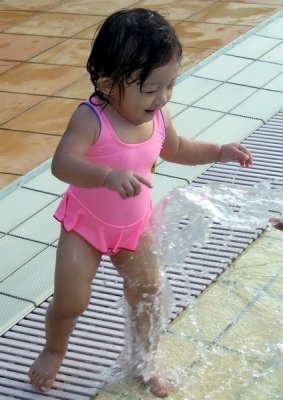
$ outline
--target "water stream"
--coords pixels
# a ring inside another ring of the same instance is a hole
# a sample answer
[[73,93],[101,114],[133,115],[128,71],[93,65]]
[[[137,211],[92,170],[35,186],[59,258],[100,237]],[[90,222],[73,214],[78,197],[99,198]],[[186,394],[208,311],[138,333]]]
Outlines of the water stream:
[[[184,261],[192,249],[200,248],[210,241],[213,223],[227,229],[226,247],[235,229],[246,230],[267,229],[267,233],[276,224],[272,218],[283,216],[283,180],[266,180],[251,186],[241,186],[234,183],[214,183],[203,185],[192,185],[175,189],[164,198],[153,211],[152,218],[148,229],[156,239],[156,254],[162,267],[160,273],[162,277],[159,294],[154,301],[141,303],[140,312],[152,312],[150,319],[150,339],[153,344],[157,336],[166,330],[166,335],[162,335],[159,349],[154,353],[161,369],[167,369],[177,388],[173,390],[172,398],[183,400],[229,400],[235,399],[246,400],[261,399],[266,400],[283,399],[283,324],[282,319],[283,303],[283,235],[278,237],[279,231],[274,230],[272,235],[264,235],[254,243],[255,251],[241,255],[230,269],[217,279],[217,283],[210,286],[200,297],[195,299],[191,296],[189,282],[187,282],[187,292],[182,300],[188,304],[187,311],[168,326],[171,311],[176,305],[167,275],[168,267],[177,269],[186,283],[187,275],[184,271]],[[130,312],[125,303],[121,302],[126,314],[126,342],[125,350],[107,380],[111,382],[121,380],[138,368],[139,372],[144,371],[145,376],[151,376],[153,368],[143,344],[133,339]],[[148,394],[129,398],[144,399],[155,398]],[[156,324],[155,314],[160,316],[160,323]],[[179,354],[179,358],[174,361],[175,354]]]

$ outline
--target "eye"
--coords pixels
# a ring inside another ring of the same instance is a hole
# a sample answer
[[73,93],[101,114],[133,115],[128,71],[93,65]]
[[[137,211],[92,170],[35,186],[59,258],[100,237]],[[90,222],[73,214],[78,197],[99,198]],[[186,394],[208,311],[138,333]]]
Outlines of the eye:
[[156,92],[155,90],[150,90],[152,91],[143,91],[143,93],[148,94],[152,94]]

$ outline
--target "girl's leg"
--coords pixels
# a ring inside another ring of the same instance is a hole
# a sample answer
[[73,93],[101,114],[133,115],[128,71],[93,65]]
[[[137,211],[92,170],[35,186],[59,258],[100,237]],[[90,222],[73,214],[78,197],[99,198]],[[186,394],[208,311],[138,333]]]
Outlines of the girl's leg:
[[31,367],[29,373],[30,381],[37,390],[46,391],[50,389],[67,351],[68,341],[77,319],[80,314],[85,310],[88,305],[91,294],[91,284],[94,277],[99,266],[101,255],[82,238],[74,232],[67,232],[62,228],[58,246],[56,260],[55,283],[54,294],[53,299],[48,308],[46,315],[46,343],[42,351]]
[[140,240],[137,250],[133,252],[122,250],[114,256],[110,256],[112,261],[119,273],[124,279],[124,292],[125,298],[130,308],[131,325],[135,368],[135,374],[143,379],[144,384],[158,397],[167,397],[166,382],[154,372],[154,358],[158,345],[161,328],[160,323],[162,289],[162,283],[160,270],[154,248],[154,243],[153,238],[149,235],[144,235]]

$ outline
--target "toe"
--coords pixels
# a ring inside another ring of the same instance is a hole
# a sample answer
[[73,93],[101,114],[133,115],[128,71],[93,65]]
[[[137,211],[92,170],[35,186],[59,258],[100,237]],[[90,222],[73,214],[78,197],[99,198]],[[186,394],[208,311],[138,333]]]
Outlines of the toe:
[[44,379],[39,388],[39,390],[45,392],[51,389],[54,380],[52,379]]
[[46,392],[51,388],[53,383],[53,379],[48,378],[44,378],[39,376],[35,378],[32,383],[36,390],[44,392]]
[[166,388],[164,387],[165,385],[164,381],[162,384],[162,379],[156,378],[158,377],[153,377],[146,382],[146,385],[152,393],[156,396],[160,398],[164,398],[168,396],[168,392]]
[[160,398],[164,398],[168,396],[168,394],[167,390],[160,388],[158,388],[154,387],[150,389],[152,393],[156,396]]
[[30,380],[31,382],[33,377],[34,371],[31,367],[30,370],[28,372],[28,376]]

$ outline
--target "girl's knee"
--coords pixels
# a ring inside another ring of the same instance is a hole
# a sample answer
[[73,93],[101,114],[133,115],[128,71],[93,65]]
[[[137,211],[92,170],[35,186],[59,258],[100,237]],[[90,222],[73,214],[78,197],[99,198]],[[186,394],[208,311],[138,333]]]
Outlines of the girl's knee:
[[124,286],[127,291],[127,292],[131,292],[134,294],[146,294],[150,296],[151,295],[156,295],[160,292],[162,288],[161,280],[159,277],[155,277],[152,279],[145,279],[141,280],[131,279],[124,279]]
[[62,301],[62,299],[58,300],[54,298],[51,305],[51,309],[53,314],[60,318],[77,318],[85,311],[87,307],[89,302],[89,298],[81,299],[83,298],[77,299],[69,299],[67,298]]
[[160,281],[154,281],[156,282],[146,284],[142,284],[140,289],[143,296],[143,298],[147,298],[154,297],[158,296],[161,292],[162,288]]
[[124,285],[125,299],[126,297],[127,302],[132,309],[138,308],[141,312],[141,309],[150,309],[155,308],[159,303],[161,297],[162,289],[158,281],[154,283],[142,283],[131,285],[131,283]]

